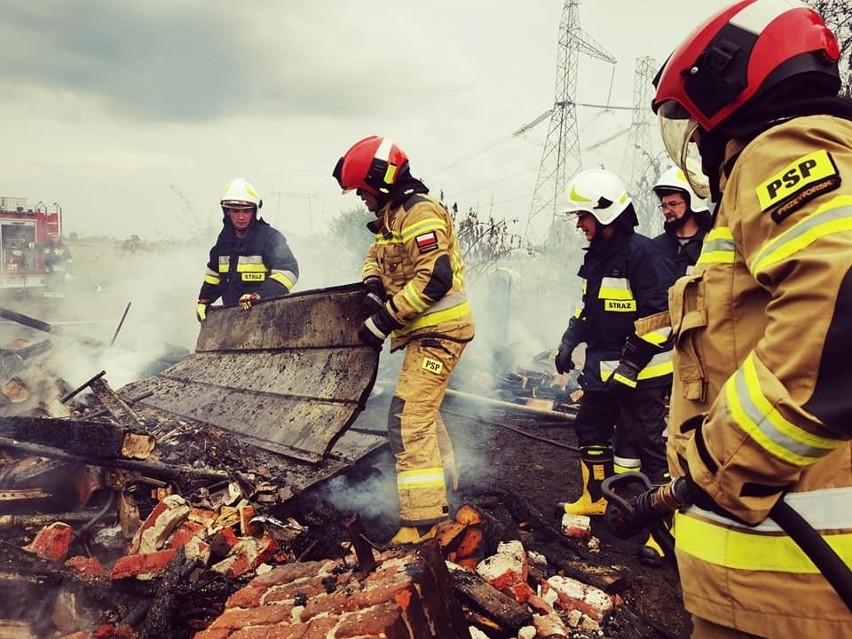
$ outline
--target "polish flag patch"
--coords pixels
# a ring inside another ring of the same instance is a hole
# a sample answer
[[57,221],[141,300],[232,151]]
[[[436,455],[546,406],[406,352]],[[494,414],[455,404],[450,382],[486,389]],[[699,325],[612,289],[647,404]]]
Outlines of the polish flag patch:
[[438,248],[438,239],[435,231],[430,231],[416,236],[415,241],[420,252],[423,253]]

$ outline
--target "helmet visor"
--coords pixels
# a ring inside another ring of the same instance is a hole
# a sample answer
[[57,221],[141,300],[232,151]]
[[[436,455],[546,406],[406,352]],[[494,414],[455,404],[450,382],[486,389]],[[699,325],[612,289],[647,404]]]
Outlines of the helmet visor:
[[231,200],[225,200],[221,202],[222,210],[235,212],[242,211],[255,211],[256,205],[250,202]]
[[658,110],[658,118],[662,139],[667,152],[672,160],[683,172],[690,186],[697,196],[703,199],[708,197],[710,192],[708,179],[701,169],[701,156],[694,138],[699,126],[693,118],[676,117],[683,113],[678,109],[668,109],[664,107],[675,103],[667,102]]

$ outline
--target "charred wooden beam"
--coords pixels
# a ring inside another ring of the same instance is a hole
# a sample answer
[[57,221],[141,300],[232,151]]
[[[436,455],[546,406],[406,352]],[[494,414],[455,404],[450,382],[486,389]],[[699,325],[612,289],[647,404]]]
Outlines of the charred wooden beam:
[[29,515],[0,515],[0,530],[16,528],[30,528],[43,527],[58,522],[62,522],[70,524],[79,523],[86,523],[90,521],[99,514],[98,512],[88,511],[71,512]]
[[228,479],[230,475],[229,471],[199,468],[184,465],[180,466],[168,465],[153,462],[128,460],[119,458],[109,459],[73,454],[51,447],[20,442],[6,437],[0,437],[0,447],[52,458],[78,462],[82,464],[139,471],[144,474],[148,474],[173,479],[217,480]]
[[99,400],[105,407],[120,425],[126,428],[133,428],[141,425],[142,421],[132,408],[112,389],[103,377],[99,377],[91,382],[90,387]]
[[[153,391],[147,391],[129,398],[121,398],[126,402],[130,404],[143,400],[153,395]],[[102,416],[109,414],[109,411],[105,408],[97,409],[93,411],[84,413],[82,416],[83,419],[89,419]]]
[[116,458],[120,456],[124,440],[125,433],[109,423],[67,419],[28,417],[0,417],[0,437],[42,445],[61,450],[73,455],[100,458]]
[[84,336],[75,334],[57,326],[8,309],[0,307],[0,317],[46,333],[71,339],[87,346],[100,347],[104,346],[103,342]]
[[60,398],[60,403],[65,403],[90,386],[93,382],[106,374],[106,370],[102,370],[78,386]]
[[198,560],[187,561],[184,548],[180,546],[172,560],[167,567],[160,580],[145,619],[138,631],[138,639],[168,639],[173,637],[184,636],[180,629],[176,627],[171,618],[177,607],[180,587],[189,575],[199,564]]
[[486,582],[475,573],[457,569],[451,569],[450,576],[454,591],[461,599],[476,611],[480,612],[497,623],[503,629],[516,633],[531,622],[532,616],[530,609],[526,606],[519,603],[514,599],[504,594]]
[[375,557],[372,551],[372,546],[366,541],[367,537],[359,515],[355,514],[352,518],[345,522],[345,525],[357,557],[359,570],[366,573],[372,572],[376,566],[376,562]]
[[598,565],[601,561],[590,552],[588,548],[572,539],[565,536],[548,521],[553,518],[543,515],[519,496],[509,490],[498,490],[481,494],[483,498],[490,497],[497,500],[508,509],[520,526],[532,533],[534,537],[539,543],[546,542],[556,542],[568,550],[574,555],[593,565]]

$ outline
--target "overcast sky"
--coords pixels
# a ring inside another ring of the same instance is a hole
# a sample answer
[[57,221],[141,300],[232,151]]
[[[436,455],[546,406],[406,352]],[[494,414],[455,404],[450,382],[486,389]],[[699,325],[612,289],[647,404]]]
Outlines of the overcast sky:
[[[519,138],[511,133],[552,106],[562,0],[447,0],[387,2],[330,0],[226,2],[203,0],[0,0],[0,119],[3,133],[0,160],[0,195],[62,205],[66,234],[185,238],[221,218],[217,202],[222,185],[237,175],[252,180],[265,200],[264,216],[289,235],[317,231],[337,213],[359,205],[356,196],[342,197],[330,173],[338,157],[357,139],[375,133],[392,137],[410,154],[413,173],[463,208],[474,206],[499,218],[527,220],[548,121]],[[632,100],[634,60],[647,55],[661,61],[704,17],[730,3],[726,0],[593,0],[581,5],[581,27],[618,60],[614,76],[609,65],[582,57],[577,102],[629,106]],[[580,107],[582,148],[626,128],[631,113]],[[583,156],[586,164],[620,162],[626,135]]]

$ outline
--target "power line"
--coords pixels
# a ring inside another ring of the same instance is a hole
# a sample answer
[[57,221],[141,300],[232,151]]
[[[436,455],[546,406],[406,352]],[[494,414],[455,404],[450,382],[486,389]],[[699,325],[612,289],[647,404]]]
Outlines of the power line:
[[512,136],[507,136],[473,153],[434,171],[424,177],[424,179],[428,180],[436,175],[459,165],[483,154],[511,139],[512,139]]

